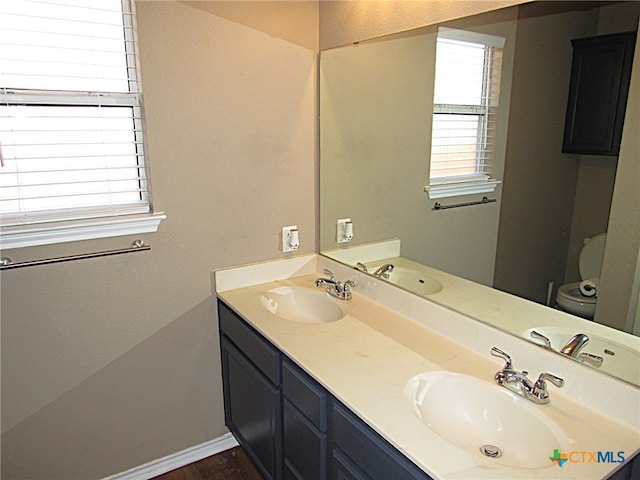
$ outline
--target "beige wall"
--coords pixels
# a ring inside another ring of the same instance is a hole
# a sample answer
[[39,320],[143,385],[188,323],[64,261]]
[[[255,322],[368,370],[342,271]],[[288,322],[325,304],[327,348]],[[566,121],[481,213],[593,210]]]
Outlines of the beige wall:
[[[104,477],[201,443],[224,434],[215,298],[211,295],[210,272],[216,268],[283,257],[279,251],[280,227],[297,223],[301,233],[301,254],[316,250],[316,50],[311,46],[319,36],[317,6],[285,9],[279,3],[269,10],[262,2],[234,2],[215,11],[170,1],[137,1],[141,59],[147,119],[148,150],[155,206],[169,216],[157,233],[141,236],[153,249],[149,252],[3,272],[1,276],[2,366],[2,479],[87,479]],[[1,252],[17,261],[129,246],[135,236]],[[441,20],[433,2],[423,2],[420,25]],[[289,15],[285,24],[296,26],[287,32],[255,18]],[[491,9],[492,2],[459,3],[460,14]],[[340,28],[323,34],[329,43],[341,44]],[[372,29],[380,18],[362,17]],[[396,29],[392,20],[384,25]]]
[[435,48],[435,27],[426,33],[321,52],[320,77],[321,124],[320,137],[321,164],[320,173],[320,249],[327,250],[336,248],[336,220],[349,217],[354,222],[355,238],[343,247],[396,237],[405,238],[415,235],[418,228],[414,219],[422,215],[425,205],[423,189],[428,167],[426,156],[429,146],[425,128],[430,119],[427,106],[433,87],[433,67]]
[[[152,248],[150,252],[2,272],[2,479],[86,479],[107,476],[218,437],[227,431],[224,427],[215,305],[211,292],[210,273],[215,268],[282,257],[279,248],[280,227],[297,223],[302,243],[300,254],[316,251],[315,50],[178,2],[137,2],[143,87],[146,107],[148,148],[155,207],[169,216],[156,233],[141,236]],[[16,261],[129,246],[134,237],[2,252]],[[317,7],[292,16],[287,21],[317,37]]]
[[561,154],[572,54],[571,39],[593,35],[597,24],[597,12],[580,10],[559,11],[552,1],[520,6],[512,96],[503,191],[503,197],[494,284],[496,288],[542,303],[546,302],[548,281],[553,281],[556,287],[563,283],[580,162],[578,156]]
[[183,3],[256,30],[266,32],[271,36],[279,38],[314,51],[318,51],[319,38],[317,25],[308,25],[304,19],[318,17],[318,3],[311,1],[241,1],[233,0],[229,1],[221,0],[178,0]]

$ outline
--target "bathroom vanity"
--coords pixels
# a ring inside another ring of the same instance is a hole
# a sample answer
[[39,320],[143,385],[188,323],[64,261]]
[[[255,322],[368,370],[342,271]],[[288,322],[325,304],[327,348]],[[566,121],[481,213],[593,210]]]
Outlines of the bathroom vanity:
[[[606,478],[626,463],[640,450],[639,389],[618,380],[585,370],[581,366],[500,331],[324,257],[313,255],[215,272],[221,343],[226,423],[267,479],[310,479],[445,479],[449,478],[502,479]],[[489,355],[493,345],[512,355],[514,368],[530,370],[532,379],[543,371],[565,378],[565,388],[549,386],[550,404],[536,405],[497,385],[492,378],[505,362]],[[338,300],[314,285],[328,267],[338,279],[355,281],[352,300]],[[555,451],[572,459],[561,468],[553,460]],[[589,462],[587,452],[602,452],[602,462]],[[430,414],[447,420],[439,426]],[[504,422],[499,430],[494,422]]]
[[365,479],[426,479],[430,478],[355,415],[336,398],[234,312],[220,300],[218,306],[220,325],[221,348],[225,401],[225,421],[265,478],[310,479],[316,478]]

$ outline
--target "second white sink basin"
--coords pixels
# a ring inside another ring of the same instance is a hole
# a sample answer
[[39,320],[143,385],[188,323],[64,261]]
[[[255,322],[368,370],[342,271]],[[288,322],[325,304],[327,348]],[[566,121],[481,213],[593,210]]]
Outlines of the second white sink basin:
[[307,323],[326,323],[339,320],[345,316],[345,312],[341,306],[323,290],[321,291],[303,287],[292,287],[284,286],[275,288],[263,293],[260,298],[262,306],[271,313],[281,318],[292,321]]
[[554,466],[549,457],[554,454],[554,450],[567,451],[568,439],[559,426],[543,412],[544,406],[534,404],[513,394],[500,386],[468,376],[441,371],[423,373],[413,378],[407,383],[404,393],[416,414],[426,426],[452,444],[472,454],[506,466],[524,468],[541,468]]
[[389,274],[389,281],[403,288],[408,289],[422,296],[435,294],[442,290],[442,285],[439,281],[413,270],[402,267],[397,267]]

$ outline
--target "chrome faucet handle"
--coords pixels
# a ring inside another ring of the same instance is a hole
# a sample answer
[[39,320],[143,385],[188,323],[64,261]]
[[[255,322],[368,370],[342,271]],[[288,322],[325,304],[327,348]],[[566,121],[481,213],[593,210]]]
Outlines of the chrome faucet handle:
[[581,362],[590,364],[597,367],[601,366],[603,362],[603,357],[599,356],[586,352],[583,352],[579,353],[578,358]]
[[368,269],[366,265],[361,262],[357,262],[356,266],[354,268],[361,271],[365,273],[368,273]]
[[530,334],[530,337],[534,339],[543,341],[545,345],[546,348],[551,350],[552,348],[551,342],[549,338],[533,329]]
[[325,268],[323,272],[324,274],[329,276],[332,281],[335,281],[335,277],[333,272],[330,270],[326,268]]
[[346,299],[350,299],[351,297],[351,287],[355,287],[356,283],[352,280],[345,280],[343,284],[342,285],[342,296]]
[[564,379],[561,378],[552,374],[546,373],[541,373],[536,381],[536,385],[541,387],[546,385],[545,380],[550,382],[557,387],[560,388],[564,386]]
[[[503,366],[503,370],[511,370],[513,369],[512,364],[512,360],[510,356],[505,352],[501,350],[496,347],[492,347],[491,352],[492,355],[498,357],[503,358],[506,362],[504,368]],[[523,372],[525,375],[526,377],[526,372]]]
[[549,394],[547,390],[547,386],[546,381],[550,382],[557,387],[560,388],[564,386],[564,380],[561,378],[551,374],[547,373],[541,373],[538,378],[531,393],[537,403],[548,403],[549,399]]

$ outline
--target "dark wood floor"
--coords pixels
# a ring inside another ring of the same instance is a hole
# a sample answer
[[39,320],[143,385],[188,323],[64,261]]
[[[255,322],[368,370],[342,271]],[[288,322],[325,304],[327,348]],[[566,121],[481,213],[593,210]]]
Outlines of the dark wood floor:
[[220,453],[169,472],[159,476],[153,480],[263,480],[263,478],[258,472],[244,451],[239,446]]

